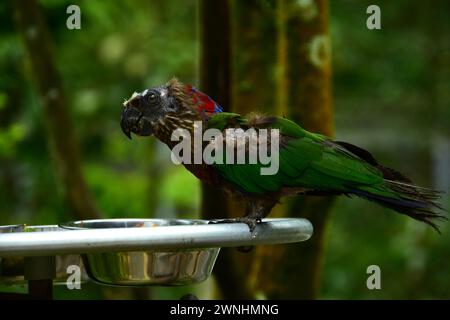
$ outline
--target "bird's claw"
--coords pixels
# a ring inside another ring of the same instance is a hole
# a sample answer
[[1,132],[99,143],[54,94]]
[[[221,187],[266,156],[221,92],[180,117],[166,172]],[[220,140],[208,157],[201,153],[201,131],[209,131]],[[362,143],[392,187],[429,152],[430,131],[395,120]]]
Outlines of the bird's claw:
[[[250,233],[253,233],[258,223],[261,223],[261,219],[257,218],[258,219],[247,217],[241,217],[239,218],[231,219],[213,220],[208,222],[208,224],[230,223],[245,223],[249,227]],[[253,250],[254,246],[242,246],[237,248],[237,251],[244,253],[247,253]]]
[[260,223],[261,223],[261,219],[257,218],[258,219],[247,217],[241,217],[239,218],[229,219],[215,220],[209,221],[208,224],[230,223],[243,223],[247,224],[251,233],[255,230],[257,224]]
[[239,252],[244,253],[248,253],[252,251],[254,247],[255,246],[240,246],[239,248],[238,246],[236,250]]

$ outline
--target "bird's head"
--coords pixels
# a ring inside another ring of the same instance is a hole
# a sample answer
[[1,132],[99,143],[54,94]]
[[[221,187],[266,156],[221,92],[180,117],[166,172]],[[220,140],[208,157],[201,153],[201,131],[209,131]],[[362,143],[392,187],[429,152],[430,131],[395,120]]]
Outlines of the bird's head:
[[221,107],[209,97],[190,85],[185,85],[174,78],[164,85],[147,89],[139,93],[135,92],[130,98],[123,103],[124,108],[121,117],[121,127],[126,136],[131,138],[131,132],[140,136],[149,136],[155,133],[159,128],[164,127],[168,119],[175,119],[186,115],[197,116],[200,120],[202,113],[210,114],[222,111]]

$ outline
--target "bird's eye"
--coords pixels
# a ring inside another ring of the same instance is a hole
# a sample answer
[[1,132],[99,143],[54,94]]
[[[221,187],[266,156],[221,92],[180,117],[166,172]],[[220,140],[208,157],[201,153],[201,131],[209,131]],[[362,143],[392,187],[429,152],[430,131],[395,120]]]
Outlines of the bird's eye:
[[149,92],[147,99],[150,104],[155,104],[158,100],[159,97],[158,96],[156,93],[151,92],[150,94]]

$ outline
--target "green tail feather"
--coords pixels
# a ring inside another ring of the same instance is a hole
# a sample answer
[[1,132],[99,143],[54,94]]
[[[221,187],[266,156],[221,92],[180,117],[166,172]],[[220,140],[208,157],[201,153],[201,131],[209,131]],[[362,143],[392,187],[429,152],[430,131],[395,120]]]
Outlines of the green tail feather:
[[384,180],[384,184],[374,187],[374,186],[358,188],[358,190],[353,190],[352,193],[358,196],[377,203],[384,206],[423,222],[433,227],[440,234],[439,226],[433,221],[438,220],[448,220],[445,215],[436,213],[436,210],[441,211],[445,210],[435,201],[439,198],[440,192],[430,189],[419,187],[409,183],[389,180]]

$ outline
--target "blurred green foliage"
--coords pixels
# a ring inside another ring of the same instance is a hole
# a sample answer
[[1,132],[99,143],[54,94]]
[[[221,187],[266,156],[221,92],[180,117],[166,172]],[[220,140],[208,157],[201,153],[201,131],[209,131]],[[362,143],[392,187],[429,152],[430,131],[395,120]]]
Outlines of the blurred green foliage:
[[[82,151],[84,173],[97,204],[107,217],[198,217],[200,193],[198,181],[183,168],[172,164],[167,147],[151,139],[134,139],[130,142],[120,131],[119,122],[122,101],[136,91],[163,83],[175,75],[185,82],[196,84],[198,64],[197,1],[191,0],[150,1],[140,0],[118,2],[94,0],[78,1],[82,14],[82,29],[70,31],[66,27],[66,8],[73,2],[58,0],[41,1],[55,42],[56,62],[64,80],[64,84]],[[418,1],[376,1],[382,7],[382,30],[370,31],[365,26],[367,7],[372,1],[332,0],[330,5],[333,59],[336,136],[370,150],[382,161],[412,177],[420,185],[437,187],[447,192],[443,199],[443,206],[449,208],[450,162],[450,120],[448,76],[443,74],[447,61],[443,51],[445,37],[450,31],[447,13],[430,3]],[[361,200],[341,198],[334,209],[324,270],[323,298],[450,298],[450,229],[447,223],[442,224],[442,236],[438,235],[425,226]],[[30,77],[29,66],[12,20],[11,8],[8,2],[0,2],[0,223],[51,224],[73,219],[61,199],[46,144],[46,137],[39,104]],[[382,290],[369,291],[366,286],[366,267],[372,264],[380,265],[382,272]],[[189,289],[161,290],[153,292],[153,297],[177,298]],[[58,288],[56,297],[75,298],[88,296]],[[211,284],[194,288],[201,298],[209,296]],[[89,298],[99,297],[98,286],[89,285]]]

